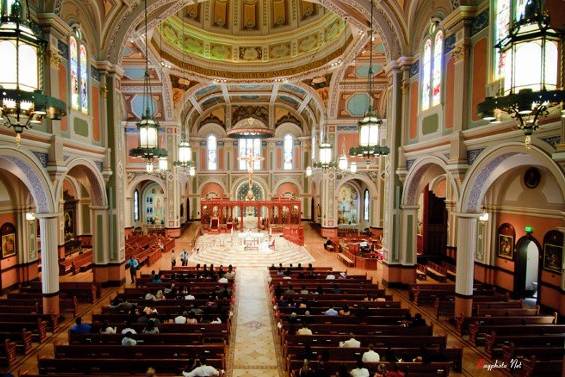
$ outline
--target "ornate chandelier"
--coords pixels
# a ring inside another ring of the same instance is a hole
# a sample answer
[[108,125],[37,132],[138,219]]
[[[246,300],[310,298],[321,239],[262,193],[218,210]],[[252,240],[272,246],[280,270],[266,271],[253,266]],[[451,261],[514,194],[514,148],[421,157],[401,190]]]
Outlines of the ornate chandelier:
[[559,53],[562,34],[551,27],[549,17],[544,10],[541,0],[531,0],[527,3],[523,16],[517,21],[511,24],[508,35],[499,42],[496,46],[505,58],[505,71],[504,84],[499,97],[488,97],[478,105],[478,111],[485,121],[493,122],[497,120],[497,115],[501,112],[507,113],[515,120],[517,127],[524,132],[526,145],[530,145],[532,133],[538,129],[540,119],[548,115],[552,107],[562,106],[565,99],[565,91],[558,88]]
[[165,160],[168,154],[167,151],[159,146],[159,124],[152,111],[151,87],[149,71],[148,50],[147,1],[148,0],[144,0],[145,45],[145,68],[143,90],[143,112],[141,120],[137,124],[139,135],[138,147],[130,150],[129,155],[133,157],[138,157],[146,160],[146,173],[153,173],[153,159],[159,159],[159,168],[165,168]]
[[370,53],[368,75],[368,88],[369,104],[368,109],[363,118],[358,122],[359,140],[359,146],[351,148],[349,154],[352,156],[369,158],[375,156],[388,154],[389,150],[387,146],[379,146],[380,128],[383,123],[378,114],[373,108],[373,37],[373,9],[374,7],[373,0],[371,0],[370,17],[369,44]]
[[25,130],[42,123],[43,119],[59,120],[66,115],[66,107],[64,101],[45,95],[41,90],[41,79],[40,74],[41,58],[46,42],[39,38],[32,28],[27,1],[15,0],[11,2],[5,1],[0,1],[0,55],[2,59],[2,66],[0,70],[0,123],[15,130],[17,144],[20,145],[21,133]]

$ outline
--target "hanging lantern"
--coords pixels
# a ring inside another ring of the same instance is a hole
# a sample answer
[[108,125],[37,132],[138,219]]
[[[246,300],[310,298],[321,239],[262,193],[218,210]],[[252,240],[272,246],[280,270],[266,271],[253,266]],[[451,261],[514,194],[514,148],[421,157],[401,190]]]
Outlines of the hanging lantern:
[[312,176],[313,170],[312,172],[312,168],[311,166],[307,166],[305,173],[307,177],[308,177]]
[[329,167],[332,162],[332,148],[331,144],[327,143],[321,143],[319,149],[320,161],[319,161],[323,168],[324,167]]
[[149,72],[148,49],[147,0],[144,0],[145,44],[145,68],[143,88],[143,114],[140,121],[137,124],[139,134],[138,147],[130,150],[129,155],[133,157],[138,157],[146,159],[148,163],[155,158],[167,157],[167,151],[159,146],[159,124],[153,113],[153,108],[150,77]]
[[356,162],[352,162],[350,166],[350,171],[353,175],[354,174],[357,172],[357,164]]
[[191,166],[193,162],[192,161],[192,152],[191,148],[190,143],[183,138],[179,144],[178,149],[178,160],[174,162],[175,166],[177,166],[186,168]]
[[373,0],[371,0],[371,5],[369,37],[369,49],[370,53],[368,73],[367,75],[368,83],[368,89],[369,105],[367,111],[362,119],[358,121],[359,146],[350,149],[350,155],[353,156],[369,158],[375,156],[389,154],[388,147],[379,145],[380,140],[380,128],[383,123],[378,114],[373,108],[373,57],[373,41],[374,37],[373,30]]
[[145,167],[146,173],[151,174],[152,174],[154,170],[154,166],[152,161],[146,161],[146,165]]
[[549,114],[550,108],[562,105],[565,100],[565,91],[558,87],[558,74],[560,67],[560,42],[562,34],[551,27],[549,17],[544,10],[542,0],[530,0],[525,6],[523,14],[519,20],[512,23],[508,34],[496,46],[505,60],[504,83],[501,96],[493,97],[488,97],[478,105],[478,111],[484,120],[491,122],[496,120],[495,114],[498,110],[507,113],[516,121],[517,127],[523,131],[526,137],[525,142],[529,144],[532,134],[539,126],[539,120]]
[[344,152],[340,157],[338,161],[338,168],[343,171],[347,170],[348,166],[348,162],[347,157]]
[[40,65],[40,56],[45,48],[45,41],[41,40],[32,29],[27,1],[16,0],[10,1],[0,1],[0,55],[2,59],[2,66],[0,70],[0,119],[4,121],[5,125],[14,129],[18,145],[23,131],[41,123],[45,117],[52,119],[60,119],[66,114],[64,102],[49,96],[44,95],[41,90]]
[[159,157],[158,162],[158,170],[161,172],[166,172],[168,169],[168,158],[166,157]]
[[191,166],[189,169],[189,174],[192,178],[193,177],[196,175],[196,170],[194,166]]

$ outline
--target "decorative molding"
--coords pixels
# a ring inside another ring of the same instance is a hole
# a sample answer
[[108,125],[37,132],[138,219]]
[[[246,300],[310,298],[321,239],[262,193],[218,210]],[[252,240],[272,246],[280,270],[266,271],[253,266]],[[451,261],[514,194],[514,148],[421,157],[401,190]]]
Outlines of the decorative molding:
[[471,165],[472,165],[477,158],[484,149],[485,148],[477,148],[479,149],[468,150],[467,152],[467,156],[468,164]]
[[57,47],[59,51],[60,55],[66,59],[69,55],[69,45],[64,42],[60,40],[57,40]]
[[488,8],[473,18],[473,20],[471,26],[471,36],[473,36],[478,33],[489,25],[489,10]]
[[48,163],[48,154],[43,152],[42,152],[33,151],[33,153],[38,159],[44,168],[46,168]]
[[409,159],[407,160],[406,161],[406,170],[409,171],[412,167],[416,160],[417,159]]
[[444,54],[447,54],[454,49],[456,41],[456,35],[455,33],[446,37],[444,41]]
[[552,137],[543,138],[542,140],[549,144],[553,147],[555,148],[558,143],[559,145],[561,138],[560,136],[550,136]]
[[409,77],[411,77],[415,76],[419,74],[419,61],[417,60],[412,64],[410,66],[409,73]]

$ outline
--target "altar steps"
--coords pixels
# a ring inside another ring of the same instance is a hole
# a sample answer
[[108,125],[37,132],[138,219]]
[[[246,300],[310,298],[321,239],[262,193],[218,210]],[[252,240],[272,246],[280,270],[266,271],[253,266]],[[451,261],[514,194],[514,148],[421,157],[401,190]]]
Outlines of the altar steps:
[[313,263],[314,259],[304,247],[285,241],[284,243],[278,244],[275,251],[249,250],[232,250],[224,248],[212,246],[207,246],[202,243],[196,245],[201,249],[199,253],[190,257],[189,261],[192,263],[222,265],[226,266],[230,264],[237,267],[267,267],[273,264],[277,265],[280,263],[287,265],[290,263],[296,264],[301,263],[305,266],[309,263]]

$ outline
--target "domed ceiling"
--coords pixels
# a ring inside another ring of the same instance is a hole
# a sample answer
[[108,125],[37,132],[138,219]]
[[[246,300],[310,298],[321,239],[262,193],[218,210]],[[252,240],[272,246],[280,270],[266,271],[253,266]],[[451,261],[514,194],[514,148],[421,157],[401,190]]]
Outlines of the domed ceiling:
[[264,78],[290,75],[317,68],[339,57],[344,51],[353,38],[347,23],[337,15],[318,4],[301,0],[211,0],[187,6],[175,15],[164,20],[154,33],[153,46],[161,52],[162,57],[177,65],[205,75],[233,78]]

